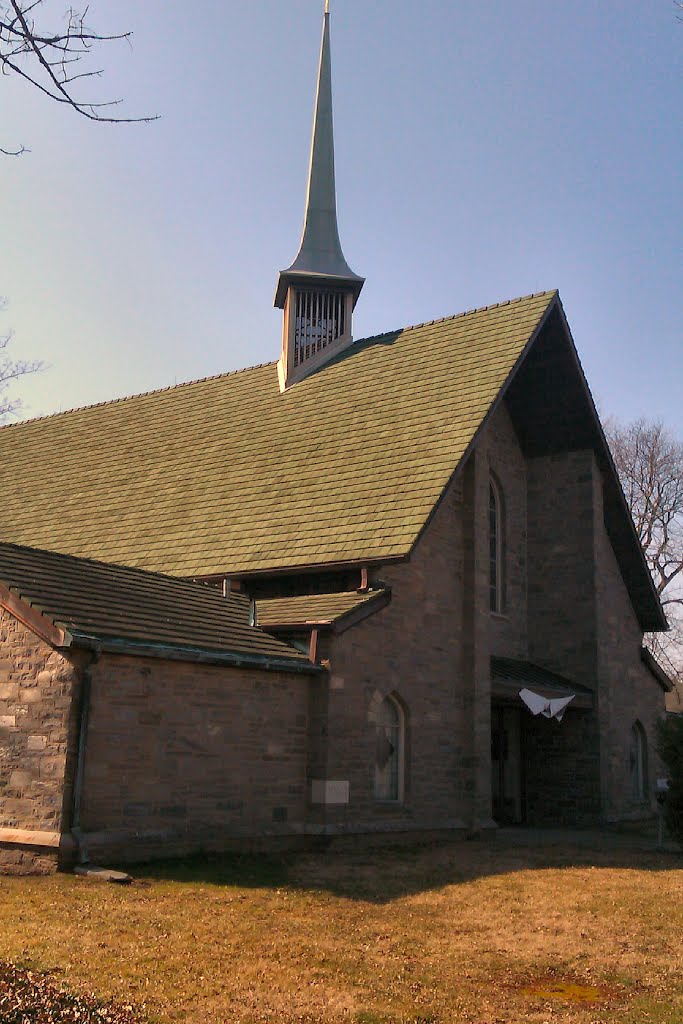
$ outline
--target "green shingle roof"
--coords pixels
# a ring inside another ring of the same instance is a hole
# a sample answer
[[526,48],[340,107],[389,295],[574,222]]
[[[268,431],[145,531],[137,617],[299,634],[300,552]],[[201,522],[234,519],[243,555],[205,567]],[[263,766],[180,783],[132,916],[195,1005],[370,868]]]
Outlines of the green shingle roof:
[[0,582],[20,599],[76,638],[126,641],[194,650],[224,652],[287,663],[295,670],[310,666],[305,656],[261,630],[249,625],[249,599],[234,592],[227,600],[213,587],[159,574],[4,543],[0,543]]
[[329,364],[281,395],[274,363],[149,394],[0,428],[0,539],[181,576],[249,573],[316,565],[387,559],[408,554],[457,466],[525,348],[557,295],[548,292],[358,342]]
[[348,592],[263,599],[257,601],[257,621],[262,628],[267,629],[279,626],[291,627],[309,625],[313,626],[332,625],[349,615],[362,609],[370,611],[372,605],[378,604],[379,599],[388,597],[389,592],[383,589],[371,592]]

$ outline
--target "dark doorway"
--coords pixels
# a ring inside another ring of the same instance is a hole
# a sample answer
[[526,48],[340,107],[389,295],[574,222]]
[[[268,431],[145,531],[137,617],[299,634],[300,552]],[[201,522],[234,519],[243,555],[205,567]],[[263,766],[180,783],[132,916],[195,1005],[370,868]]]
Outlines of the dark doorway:
[[492,747],[491,751],[492,779],[493,817],[499,825],[519,824],[523,822],[524,814],[521,738],[521,714],[519,709],[502,706],[498,707],[494,706],[492,710]]

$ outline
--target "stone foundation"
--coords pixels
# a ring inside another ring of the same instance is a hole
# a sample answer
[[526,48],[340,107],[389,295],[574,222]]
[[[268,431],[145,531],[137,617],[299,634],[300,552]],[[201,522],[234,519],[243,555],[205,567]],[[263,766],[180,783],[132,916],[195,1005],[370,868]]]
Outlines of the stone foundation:
[[0,875],[17,876],[43,876],[55,873],[60,867],[59,851],[55,849],[40,848],[9,844],[1,844],[0,849]]

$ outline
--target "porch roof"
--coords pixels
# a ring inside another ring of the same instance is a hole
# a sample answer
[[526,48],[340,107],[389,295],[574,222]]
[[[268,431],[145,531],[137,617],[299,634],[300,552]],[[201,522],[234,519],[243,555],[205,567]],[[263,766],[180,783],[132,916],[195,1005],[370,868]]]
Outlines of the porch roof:
[[547,699],[561,698],[573,695],[574,699],[568,707],[572,708],[593,709],[593,691],[588,688],[528,661],[496,657],[491,657],[491,689],[492,699],[497,702],[516,701],[521,689],[527,688]]

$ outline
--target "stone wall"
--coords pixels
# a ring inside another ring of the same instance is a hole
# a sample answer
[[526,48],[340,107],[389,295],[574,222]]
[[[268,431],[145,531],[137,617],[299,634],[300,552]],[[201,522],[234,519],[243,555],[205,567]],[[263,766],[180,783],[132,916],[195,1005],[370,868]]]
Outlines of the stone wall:
[[[532,823],[577,824],[593,822],[606,815],[617,791],[623,796],[628,779],[623,750],[633,719],[639,718],[649,735],[660,704],[655,682],[640,663],[640,632],[602,522],[599,476],[591,450],[524,459],[505,405],[498,407],[457,482],[450,487],[407,563],[376,569],[376,576],[392,588],[392,604],[320,648],[331,664],[330,681],[315,692],[311,709],[309,779],[348,783],[348,801],[311,805],[310,824],[330,832],[484,826],[491,814],[490,714],[490,656],[528,659],[594,691],[594,710],[568,710],[562,723],[533,719],[522,709],[526,818]],[[385,806],[373,799],[375,711],[386,694],[399,698],[406,714],[404,801]],[[504,615],[490,614],[488,586],[488,483],[494,473],[505,501],[506,538],[505,561],[507,599]],[[628,695],[615,703],[612,694],[617,676],[624,679]]]
[[528,560],[529,564],[528,609],[529,659],[536,663],[593,689],[597,682],[597,642],[594,533],[594,457],[591,451],[579,451],[528,460]]
[[[330,661],[330,675],[326,690],[319,693],[312,717],[310,778],[348,783],[348,803],[313,803],[309,814],[312,826],[331,832],[465,827],[470,818],[473,795],[472,764],[468,760],[472,743],[472,714],[467,702],[468,688],[463,679],[463,524],[466,516],[462,486],[451,486],[408,562],[372,570],[375,580],[393,588],[390,605],[333,639],[321,651]],[[406,758],[403,801],[393,804],[374,800],[375,712],[385,695],[397,697],[404,710]]]
[[[641,659],[642,631],[634,611],[603,522],[602,484],[596,467],[595,474],[595,540],[600,718],[604,817],[608,820],[619,820],[649,816],[656,808],[653,789],[656,778],[663,773],[656,754],[656,724],[665,712],[665,693]],[[643,800],[635,799],[631,791],[629,766],[631,729],[637,721],[642,726],[647,740],[647,797]]]
[[320,685],[317,677],[104,654],[93,670],[81,824],[91,849],[129,857],[156,856],[224,845],[229,838],[301,834],[305,823],[308,687]]
[[[37,841],[41,834],[58,835],[68,823],[71,783],[67,770],[67,751],[74,747],[76,724],[74,710],[74,696],[78,690],[79,676],[73,662],[41,639],[4,609],[0,609],[0,829],[26,833],[26,839]],[[49,860],[46,852],[30,844],[12,843],[4,846],[0,862],[16,870],[27,868],[34,862],[44,869]]]
[[525,797],[525,815],[527,824],[553,826],[593,824],[600,819],[601,809],[600,764],[596,713],[588,710],[572,710],[567,712],[561,722],[540,717],[534,718],[522,712],[522,735],[523,774]]
[[[568,746],[565,755],[555,749],[554,764],[576,763],[578,775],[569,784],[583,794],[596,790],[591,776],[600,778],[600,799],[596,814],[607,821],[646,816],[653,812],[652,785],[659,770],[655,751],[656,723],[664,709],[664,692],[641,661],[642,633],[604,523],[602,479],[592,451],[585,451],[529,460],[529,637],[530,659],[590,688],[594,692],[595,712],[584,719],[581,749]],[[646,800],[632,799],[629,768],[631,727],[639,721],[647,736],[649,792]],[[558,773],[551,771],[544,780],[545,793],[538,796],[537,804],[550,808],[558,797]],[[591,800],[577,801],[577,806],[590,807]],[[570,709],[563,723],[575,719]]]
[[[527,623],[527,468],[506,405],[502,402],[491,417],[479,446],[480,454],[486,453],[489,472],[498,484],[503,502],[504,534],[502,539],[504,564],[504,607],[501,614],[492,613],[490,617],[490,646],[492,655],[511,658],[526,659],[528,652]],[[488,517],[482,527],[488,531]]]
[[528,459],[528,620],[529,660],[588,688],[594,693],[594,710],[580,711],[569,707],[561,723],[524,716],[524,748],[527,821],[533,824],[559,825],[596,823],[601,815],[599,707],[599,678],[597,656],[597,609],[594,522],[595,497],[594,458],[592,451],[579,451]]

